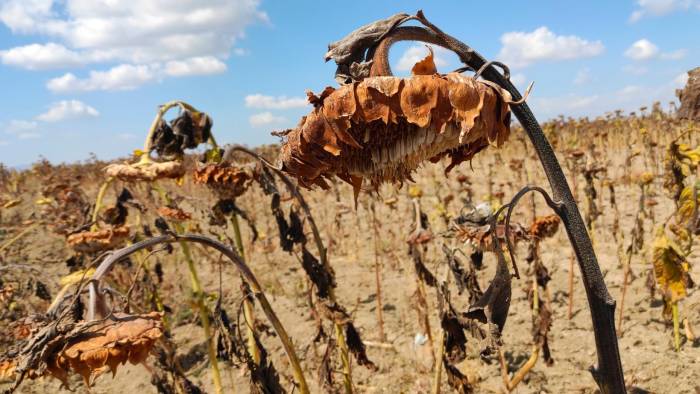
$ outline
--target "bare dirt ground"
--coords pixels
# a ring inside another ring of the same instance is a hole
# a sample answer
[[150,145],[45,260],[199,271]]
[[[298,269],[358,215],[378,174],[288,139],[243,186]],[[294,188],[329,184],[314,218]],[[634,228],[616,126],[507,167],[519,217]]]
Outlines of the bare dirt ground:
[[[329,256],[337,277],[337,298],[351,313],[367,347],[369,357],[379,368],[375,371],[353,364],[354,382],[358,393],[430,393],[433,375],[430,343],[417,344],[416,335],[422,334],[415,306],[416,279],[405,241],[412,228],[412,207],[407,188],[382,187],[379,200],[362,193],[357,209],[353,208],[352,190],[344,184],[331,191],[305,191],[328,248]],[[681,351],[674,352],[672,325],[662,318],[663,303],[658,293],[652,299],[647,284],[654,230],[674,209],[673,202],[664,191],[660,174],[650,188],[653,216],[644,218],[644,249],[631,259],[632,278],[625,299],[623,328],[619,335],[621,357],[628,384],[654,393],[694,393],[700,390],[700,341],[688,341],[681,329]],[[442,236],[447,228],[443,216],[457,217],[467,190],[456,179],[459,174],[467,175],[473,202],[507,200],[528,182],[548,186],[532,152],[526,153],[516,138],[505,150],[490,149],[462,165],[445,178],[442,173],[447,163],[428,164],[414,176],[422,192],[421,203],[435,237],[426,254],[426,265],[440,277],[447,270],[441,244],[470,249]],[[555,237],[542,243],[542,258],[552,277],[550,288],[554,316],[549,338],[554,365],[548,366],[540,359],[514,393],[595,393],[597,388],[588,370],[596,361],[594,338],[584,290],[575,265],[573,317],[568,319],[568,280],[571,251],[562,228]],[[596,181],[598,207],[603,214],[595,221],[592,238],[608,289],[619,305],[623,279],[622,263],[638,209],[640,189],[628,176],[641,171],[663,173],[663,147],[670,137],[660,132],[657,149],[629,159],[634,150],[645,149],[641,139],[630,140],[627,135],[601,137],[594,152],[574,137],[556,147],[565,163],[564,151],[578,147],[587,150],[587,161],[607,167],[607,178],[615,187],[621,232],[614,231],[615,208],[611,207],[609,190],[600,179]],[[323,345],[314,345],[315,319],[307,304],[307,281],[297,258],[279,249],[274,219],[269,216],[269,202],[256,186],[239,200],[239,205],[255,219],[261,239],[254,243],[246,226],[242,225],[251,267],[259,278],[283,324],[287,328],[304,363],[313,392],[320,392],[316,370],[323,353]],[[165,304],[172,308],[173,337],[181,354],[189,353],[188,378],[207,392],[213,392],[200,329],[187,302],[189,283],[186,267],[178,253],[153,257],[162,263],[165,278],[161,286]],[[62,237],[39,225],[1,254],[0,267],[18,264],[31,267],[29,276],[2,270],[2,282],[16,281],[23,286],[31,277],[45,283],[52,296],[59,290],[59,279],[74,269],[64,263],[72,254]],[[529,358],[531,347],[531,311],[527,303],[526,276],[513,282],[513,298],[503,340],[510,371],[514,371]],[[35,203],[48,181],[48,174],[25,172],[19,188],[20,205],[0,211],[0,245],[20,231],[25,220],[41,221],[41,211]],[[73,391],[96,393],[155,393],[148,368],[128,365],[120,368],[114,378],[104,373],[89,390],[76,377],[70,381]],[[187,180],[183,186],[162,182],[169,192],[180,197],[180,207],[198,219],[190,221],[190,231],[231,235],[231,230],[207,225],[207,212],[215,200],[211,193]],[[459,365],[479,393],[505,392],[497,359],[488,364],[479,358],[479,344],[469,339],[469,358]],[[375,278],[375,240],[368,206],[374,202],[378,214],[384,329],[389,345],[379,344]],[[0,304],[0,326],[5,333],[13,318],[46,308],[48,302],[31,296],[13,300],[14,304]],[[215,298],[219,287],[218,257],[195,249],[204,286]],[[93,200],[102,178],[96,165],[60,170],[75,177],[88,197]],[[278,338],[263,334],[263,340],[286,388],[291,388],[291,373]],[[238,275],[230,266],[222,268],[223,301],[232,311],[240,300]],[[700,328],[700,292],[692,289],[681,303],[681,316],[687,318],[697,333]],[[227,392],[248,393],[247,375],[241,369],[226,367],[223,378]],[[19,393],[68,393],[57,381],[46,378],[23,383]],[[435,292],[428,288],[431,334],[437,337],[439,326]],[[495,256],[485,255],[485,269],[477,273],[483,290],[494,273]],[[525,198],[517,211],[516,220],[528,226],[532,216]],[[579,175],[576,189],[582,212],[586,212],[584,181]],[[144,185],[130,188],[139,200],[153,199],[151,191]],[[105,204],[109,206],[123,185],[117,184],[109,188]],[[520,245],[517,262],[524,273],[526,248]],[[452,289],[454,304],[466,307],[465,297]],[[550,213],[539,196],[536,201],[538,216]],[[689,257],[697,281],[697,252]],[[522,168],[513,170],[512,159],[524,160]],[[383,202],[393,197],[399,199],[393,208]],[[8,381],[2,381],[0,390],[9,387]],[[0,342],[0,352],[11,343]],[[446,195],[455,197],[444,205]],[[443,391],[451,392],[444,380]]]

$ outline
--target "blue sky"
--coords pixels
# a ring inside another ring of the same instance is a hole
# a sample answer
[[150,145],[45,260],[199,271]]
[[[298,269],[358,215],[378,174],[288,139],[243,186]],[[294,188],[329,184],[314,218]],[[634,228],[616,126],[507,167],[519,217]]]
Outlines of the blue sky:
[[[700,64],[700,0],[587,1],[583,2],[535,1],[468,2],[464,1],[364,1],[150,0],[130,1],[108,0],[0,0],[0,149],[0,162],[13,166],[29,164],[41,155],[55,162],[85,160],[91,151],[106,159],[123,156],[140,146],[159,104],[175,99],[182,99],[213,116],[217,140],[254,145],[276,141],[269,131],[293,127],[309,109],[304,100],[306,88],[316,91],[334,83],[335,64],[322,61],[328,44],[363,24],[401,12],[413,13],[420,8],[440,28],[472,46],[487,57],[511,64],[514,81],[523,89],[531,80],[536,83],[529,101],[540,121],[560,115],[595,116],[615,109],[634,110],[658,100],[665,104],[674,99],[674,89],[683,85],[684,72]],[[424,56],[427,49],[415,43],[400,43],[391,51],[392,66],[397,73],[405,73],[412,62]],[[459,66],[454,55],[437,50],[438,69],[445,73]]]

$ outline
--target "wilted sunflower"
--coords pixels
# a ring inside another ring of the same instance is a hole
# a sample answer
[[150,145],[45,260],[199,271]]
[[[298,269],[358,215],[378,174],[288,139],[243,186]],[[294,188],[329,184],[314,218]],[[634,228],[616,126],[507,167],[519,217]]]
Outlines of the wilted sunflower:
[[38,335],[54,335],[50,342],[38,342],[40,347],[33,347],[28,351],[23,350],[18,358],[0,360],[0,377],[13,377],[18,371],[19,366],[29,365],[24,375],[33,379],[42,376],[51,376],[57,378],[67,386],[69,373],[73,372],[81,375],[86,385],[90,385],[95,377],[108,370],[115,374],[118,366],[128,361],[133,364],[141,363],[147,358],[156,341],[163,335],[162,315],[156,311],[147,314],[135,315],[116,313],[109,319],[89,322],[83,321],[75,324],[69,331],[49,334],[46,333],[48,326],[38,331]]
[[308,93],[310,103],[314,105],[313,111],[303,118],[295,129],[288,132],[281,150],[282,169],[297,177],[302,185],[328,187],[325,179],[335,175],[350,183],[358,190],[365,178],[374,186],[386,181],[404,181],[425,160],[436,161],[446,156],[453,159],[447,170],[472,157],[492,143],[499,146],[508,138],[510,130],[509,94],[493,84],[457,73],[439,74],[436,70],[431,52],[428,57],[414,66],[410,78],[383,76],[370,77],[335,88],[328,87],[319,95]]
[[109,228],[93,231],[87,231],[71,234],[67,239],[68,244],[77,252],[90,253],[106,250],[113,249],[125,241],[128,237],[130,232],[128,226],[119,226],[121,227]]
[[157,211],[159,215],[170,220],[178,222],[189,220],[193,217],[191,214],[177,207],[173,207],[163,206],[164,207],[159,207]]
[[158,162],[147,161],[134,164],[109,164],[104,170],[109,177],[114,177],[123,181],[129,182],[138,181],[153,181],[157,179],[170,178],[181,178],[185,173],[185,168],[183,163],[179,161],[174,161]]
[[530,236],[538,240],[540,240],[551,237],[556,233],[559,227],[561,220],[557,215],[548,215],[546,216],[540,216],[536,217],[530,227],[529,232]]
[[195,169],[193,176],[195,183],[207,185],[210,188],[218,195],[223,198],[232,198],[240,196],[246,191],[253,181],[255,174],[255,170],[253,166],[249,165],[237,165],[229,163],[218,163],[216,164],[210,163]]

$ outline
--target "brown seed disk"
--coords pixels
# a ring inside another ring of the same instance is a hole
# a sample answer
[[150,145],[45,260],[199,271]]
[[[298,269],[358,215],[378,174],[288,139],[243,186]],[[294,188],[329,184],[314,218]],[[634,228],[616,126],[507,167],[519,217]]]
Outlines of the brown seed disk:
[[125,241],[129,235],[129,229],[126,225],[120,227],[103,229],[96,231],[88,231],[72,234],[67,239],[68,244],[77,252],[87,253],[91,253],[115,248]]
[[386,181],[404,181],[425,160],[435,161],[444,156],[452,157],[451,167],[471,158],[492,143],[500,146],[509,136],[509,108],[504,93],[493,86],[456,73],[445,74],[415,75],[409,78],[387,77],[372,77],[334,89],[328,87],[320,97],[309,93],[309,100],[316,108],[302,119],[297,128],[288,133],[281,151],[281,162],[285,171],[297,177],[301,184],[308,187],[314,184],[326,186],[325,179],[335,175],[355,185],[358,179],[368,178],[373,185]]

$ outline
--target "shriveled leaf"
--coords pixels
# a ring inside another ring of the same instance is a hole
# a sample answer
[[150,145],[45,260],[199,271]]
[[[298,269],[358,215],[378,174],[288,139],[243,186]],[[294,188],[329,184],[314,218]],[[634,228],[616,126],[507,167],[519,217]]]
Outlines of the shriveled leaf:
[[681,299],[686,297],[687,293],[688,277],[688,270],[689,266],[685,256],[679,246],[664,234],[662,229],[654,241],[653,248],[653,265],[655,277],[658,285],[664,295],[664,299],[669,303],[674,303]]

